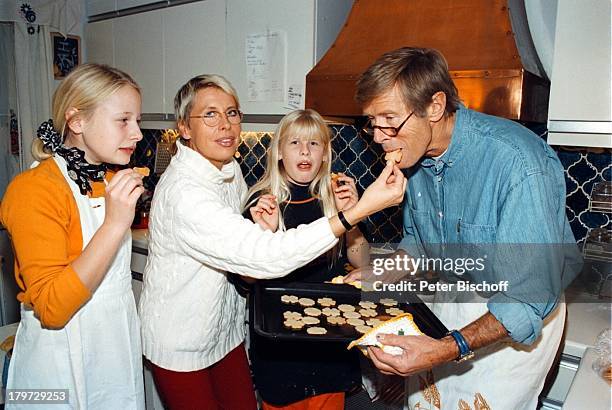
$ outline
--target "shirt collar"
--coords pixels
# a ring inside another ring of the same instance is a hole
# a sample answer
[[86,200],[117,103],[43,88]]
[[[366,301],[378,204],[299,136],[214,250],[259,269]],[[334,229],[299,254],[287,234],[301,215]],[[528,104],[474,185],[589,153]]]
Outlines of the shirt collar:
[[467,115],[467,111],[464,106],[460,106],[455,113],[455,121],[451,137],[450,143],[445,152],[440,156],[436,158],[425,158],[420,162],[421,166],[434,169],[436,171],[441,172],[446,166],[451,167],[455,164],[460,157],[465,143],[465,131],[467,127],[467,123],[468,119]]
[[177,140],[177,152],[175,156],[176,160],[188,168],[191,175],[193,175],[196,180],[209,181],[217,184],[221,184],[230,181],[236,174],[236,168],[240,165],[233,159],[228,163],[223,165],[221,169],[216,168],[210,161],[194,150],[184,145]]

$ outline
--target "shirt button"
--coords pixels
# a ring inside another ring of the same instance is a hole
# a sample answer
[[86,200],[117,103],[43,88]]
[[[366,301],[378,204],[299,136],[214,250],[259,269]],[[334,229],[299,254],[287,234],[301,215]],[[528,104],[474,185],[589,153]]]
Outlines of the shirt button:
[[443,216],[443,212],[440,211],[438,214],[438,215],[441,219]]
[[438,182],[441,182],[442,180],[442,176],[438,176],[437,179]]

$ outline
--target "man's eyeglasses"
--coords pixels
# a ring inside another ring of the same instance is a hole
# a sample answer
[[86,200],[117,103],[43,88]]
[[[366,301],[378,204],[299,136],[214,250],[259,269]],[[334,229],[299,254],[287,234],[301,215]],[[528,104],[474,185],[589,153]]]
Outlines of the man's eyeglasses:
[[188,118],[200,118],[203,120],[204,124],[210,127],[215,127],[221,122],[222,116],[225,116],[228,122],[233,125],[240,124],[242,119],[243,113],[236,109],[231,109],[224,113],[216,111],[211,111],[199,116],[191,116]]
[[411,117],[414,114],[413,110],[407,117],[398,127],[394,127],[388,126],[385,127],[381,126],[373,125],[371,119],[369,119],[365,126],[361,129],[368,135],[373,136],[375,129],[378,129],[386,135],[392,137],[396,136],[399,132],[403,126]]

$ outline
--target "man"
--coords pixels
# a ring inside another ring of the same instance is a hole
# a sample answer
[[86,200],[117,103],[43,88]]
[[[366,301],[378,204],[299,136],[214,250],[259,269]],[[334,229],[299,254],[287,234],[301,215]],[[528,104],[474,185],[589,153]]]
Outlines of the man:
[[[442,55],[437,50],[406,47],[382,55],[361,77],[357,84],[356,97],[369,121],[365,129],[386,152],[402,150],[399,166],[409,174],[404,211],[404,237],[399,247],[413,257],[475,256],[489,265],[483,272],[475,269],[462,277],[482,283],[486,281],[508,284],[505,291],[490,292],[486,299],[481,292],[460,292],[457,287],[437,295],[433,310],[447,327],[456,331],[439,341],[426,336],[383,336],[380,343],[402,347],[403,353],[395,357],[377,348],[369,348],[369,356],[377,368],[383,372],[408,376],[408,402],[411,408],[474,409],[521,409],[534,408],[560,343],[564,325],[565,307],[560,301],[563,288],[575,275],[582,262],[565,213],[565,184],[562,167],[554,151],[532,132],[515,122],[475,112],[462,106]],[[450,283],[462,276],[445,268],[444,280]]]

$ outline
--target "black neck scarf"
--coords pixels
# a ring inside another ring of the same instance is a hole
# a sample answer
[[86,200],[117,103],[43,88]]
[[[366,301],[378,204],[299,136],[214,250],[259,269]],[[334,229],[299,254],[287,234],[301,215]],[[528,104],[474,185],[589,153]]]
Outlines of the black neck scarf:
[[85,152],[75,147],[68,148],[63,144],[61,135],[54,129],[52,120],[51,119],[42,123],[37,130],[37,136],[43,143],[45,147],[49,149],[54,153],[60,155],[67,163],[68,176],[78,185],[82,195],[86,195],[87,193],[92,191],[90,181],[103,181],[108,166],[104,163],[97,165],[90,164],[85,160]]

